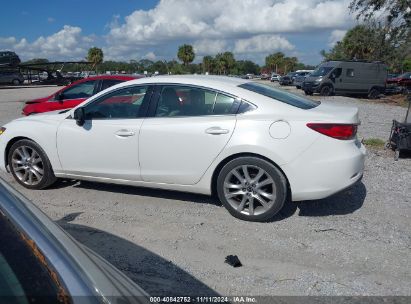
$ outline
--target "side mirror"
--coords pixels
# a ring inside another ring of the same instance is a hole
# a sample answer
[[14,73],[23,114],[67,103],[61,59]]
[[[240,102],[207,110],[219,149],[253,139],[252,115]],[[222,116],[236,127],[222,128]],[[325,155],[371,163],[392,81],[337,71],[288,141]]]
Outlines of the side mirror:
[[64,98],[64,94],[62,93],[58,93],[57,95],[56,93],[55,99],[59,101],[59,102],[63,102]]
[[76,124],[79,126],[83,126],[85,122],[85,111],[83,107],[79,107],[74,112],[73,117],[76,121]]

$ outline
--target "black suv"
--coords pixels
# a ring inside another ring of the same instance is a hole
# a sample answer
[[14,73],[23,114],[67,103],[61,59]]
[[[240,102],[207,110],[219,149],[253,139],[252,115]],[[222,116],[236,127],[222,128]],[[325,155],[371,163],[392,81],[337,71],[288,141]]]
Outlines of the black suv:
[[11,66],[15,67],[16,66],[21,62],[19,57],[15,52],[7,51],[1,51],[0,54],[0,66]]

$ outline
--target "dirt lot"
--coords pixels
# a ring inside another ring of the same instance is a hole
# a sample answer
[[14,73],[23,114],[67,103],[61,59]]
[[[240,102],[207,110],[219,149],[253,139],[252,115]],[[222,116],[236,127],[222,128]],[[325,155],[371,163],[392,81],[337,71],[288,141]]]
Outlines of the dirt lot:
[[[78,240],[98,252],[153,295],[297,295],[411,295],[411,158],[407,157],[395,162],[391,152],[380,150],[368,150],[365,175],[362,182],[351,189],[329,198],[320,201],[292,203],[271,223],[253,223],[240,221],[232,217],[213,199],[209,197],[175,192],[73,181],[60,182],[50,190],[30,191],[19,186],[7,175],[1,174]],[[359,130],[360,137],[387,139],[392,119],[403,119],[405,108],[373,103],[345,97],[331,97],[326,99],[321,98],[322,102],[352,105],[360,108],[362,124]],[[4,124],[20,115],[22,105],[21,100],[46,95],[58,88],[43,88],[0,90],[0,123]],[[238,255],[244,267],[234,268],[224,263],[225,256],[230,254]]]

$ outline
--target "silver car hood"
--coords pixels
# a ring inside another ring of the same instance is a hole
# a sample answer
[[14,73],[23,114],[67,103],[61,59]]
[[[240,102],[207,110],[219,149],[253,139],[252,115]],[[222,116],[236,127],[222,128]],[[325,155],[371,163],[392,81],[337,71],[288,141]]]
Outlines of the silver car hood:
[[80,244],[69,235],[65,231],[52,221],[30,201],[0,178],[0,212],[4,213],[12,222],[18,230],[24,233],[27,239],[32,240],[37,248],[45,257],[47,264],[59,278],[59,282],[67,293],[72,299],[73,303],[148,303],[148,296],[146,292],[108,262],[86,247]]

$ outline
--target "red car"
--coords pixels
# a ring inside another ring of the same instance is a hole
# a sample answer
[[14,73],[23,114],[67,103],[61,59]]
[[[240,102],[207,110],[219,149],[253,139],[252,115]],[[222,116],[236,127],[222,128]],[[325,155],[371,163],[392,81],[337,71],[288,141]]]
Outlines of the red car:
[[22,114],[27,115],[52,111],[59,110],[69,109],[74,107],[86,100],[88,98],[105,89],[121,82],[127,81],[139,78],[142,76],[109,75],[104,75],[102,76],[98,76],[86,78],[75,82],[69,85],[49,96],[28,101],[23,109]]
[[411,72],[407,72],[405,73],[398,76],[399,77],[391,78],[387,79],[387,84],[394,84],[399,86],[410,87],[411,85]]

